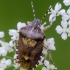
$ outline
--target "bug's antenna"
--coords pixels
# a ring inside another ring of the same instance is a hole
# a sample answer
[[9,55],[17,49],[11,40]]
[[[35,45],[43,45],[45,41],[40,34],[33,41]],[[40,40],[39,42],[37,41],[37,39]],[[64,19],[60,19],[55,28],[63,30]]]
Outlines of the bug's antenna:
[[52,7],[51,5],[44,15],[41,21],[41,23],[46,16]]
[[35,10],[34,9],[33,2],[31,2],[32,9],[33,13],[34,19],[36,19]]

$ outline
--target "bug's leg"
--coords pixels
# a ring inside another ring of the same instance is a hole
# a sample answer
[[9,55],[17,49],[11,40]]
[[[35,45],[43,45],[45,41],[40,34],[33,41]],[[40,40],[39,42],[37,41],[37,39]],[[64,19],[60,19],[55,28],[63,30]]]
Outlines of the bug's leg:
[[34,70],[34,69],[35,68],[31,69]]
[[14,48],[16,52],[14,56],[14,63],[18,63],[19,62],[18,55],[18,40],[17,40],[13,41],[13,43],[14,45],[15,43]]
[[54,64],[52,58],[51,51],[49,49],[49,60],[51,64]]
[[18,43],[16,47],[15,59],[15,63],[19,63],[18,54]]
[[36,19],[35,10],[34,9],[33,2],[31,2],[32,9],[33,13],[34,19]]
[[44,67],[45,65],[46,69],[47,67],[44,63],[45,59],[46,61],[47,56],[49,56],[49,60],[50,64],[54,64],[52,59],[51,52],[49,49],[44,46],[44,48],[45,48],[47,52],[44,57],[43,61],[42,62]]
[[[52,20],[48,26],[44,27],[43,31],[47,30],[48,29],[52,26],[53,22]],[[55,17],[55,16],[51,19],[53,20]]]
[[14,40],[16,41],[13,41],[15,51],[17,47],[16,44],[17,42],[18,44],[18,40]]
[[46,49],[47,53],[44,58],[46,59],[46,58],[49,54],[49,59],[52,64],[53,62],[51,52],[48,48],[44,47]]
[[48,13],[52,7],[51,5],[44,15],[41,21],[42,22]]
[[47,47],[43,46],[44,50],[45,48],[47,52],[46,53],[44,57],[45,60],[46,58],[47,57],[49,53],[49,49]]
[[27,24],[30,25],[33,23],[31,21],[27,21]]
[[[53,20],[56,16],[55,15],[52,19],[52,20],[48,26],[44,27],[43,31],[47,30],[48,29],[52,26],[53,22]],[[46,16],[50,11],[52,8],[52,6],[50,6],[46,13],[44,15],[41,21],[42,22]]]

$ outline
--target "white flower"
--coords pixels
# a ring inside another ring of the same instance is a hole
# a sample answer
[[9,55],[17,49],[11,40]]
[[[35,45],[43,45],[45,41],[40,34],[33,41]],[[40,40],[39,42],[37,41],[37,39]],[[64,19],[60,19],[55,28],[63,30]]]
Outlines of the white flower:
[[70,7],[67,11],[67,14],[70,15]]
[[12,36],[16,34],[17,34],[17,30],[13,29],[10,29],[9,31],[9,35]]
[[39,57],[42,58],[38,61],[40,66],[41,65],[43,64],[44,57],[42,56]]
[[47,55],[48,49],[52,50],[56,50],[55,45],[54,47],[55,41],[54,43],[54,38],[49,38],[48,40],[47,38],[47,42],[45,38],[44,43],[44,45],[42,53]]
[[66,9],[61,9],[59,12],[59,13],[62,17],[62,20],[68,20],[70,17],[65,10]]
[[43,46],[43,51],[42,52],[43,54],[47,54],[47,48],[46,50]]
[[[56,50],[55,45],[54,47],[55,41],[54,43],[54,38],[49,38],[48,40],[47,38],[47,42],[45,38],[44,42],[44,46],[48,49],[52,50]],[[47,51],[47,50],[46,49],[46,51]],[[45,52],[44,51],[44,53],[45,53]]]
[[0,70],[4,70],[4,68],[0,68]]
[[51,69],[52,70],[56,70],[57,69],[53,64],[49,64],[47,67],[48,70]]
[[15,54],[14,57],[14,59],[16,59],[18,55],[19,54]]
[[50,64],[50,66],[51,70],[56,69],[58,68],[54,68],[56,67],[52,64]]
[[19,39],[19,31],[21,28],[26,26],[26,24],[24,23],[18,22],[17,26],[17,30],[13,29],[10,29],[9,31],[9,35],[13,37],[10,38],[14,41]]
[[51,14],[49,18],[49,21],[52,22],[56,20],[56,16],[60,15],[59,14],[59,12],[61,8],[62,7],[60,3],[58,3],[56,4],[54,9],[51,8],[50,11],[52,11],[47,13]]
[[[63,40],[66,40],[67,39],[67,26],[68,26],[68,24],[67,21],[65,21],[63,20],[61,21],[61,26],[59,25],[56,27],[56,31],[58,34],[61,34],[61,37]],[[61,27],[62,26],[62,27]]]
[[12,36],[11,39],[14,40],[14,41],[19,39],[19,34],[17,30],[13,29],[12,29],[10,30],[9,31],[9,35]]
[[1,70],[5,70],[7,67],[7,66],[11,65],[11,60],[9,59],[5,60],[7,59],[4,58],[0,60],[0,68]]
[[49,70],[45,67],[42,67],[42,70]]
[[59,12],[62,17],[62,20],[65,20],[63,21],[68,20],[70,19],[70,7],[67,11],[66,13],[65,9],[60,10]]
[[5,64],[8,65],[6,66],[11,65],[12,61],[9,59],[5,61]]
[[0,31],[0,38],[3,38],[4,36],[4,32],[2,31]]
[[66,14],[65,9],[61,9],[59,12],[60,15],[65,15]]
[[56,3],[54,10],[52,9],[51,8],[51,13],[56,16],[61,8],[62,7],[60,3]]
[[26,26],[26,24],[24,23],[18,22],[17,26],[18,30],[18,33],[21,28]]
[[16,69],[18,69],[20,65],[20,64],[17,63],[13,65]]
[[47,67],[49,65],[49,61],[45,60],[44,61],[44,65]]
[[48,49],[52,50],[56,50],[55,45],[54,47],[55,41],[54,43],[54,38],[51,38],[46,41],[49,43]]
[[6,51],[4,47],[0,47],[0,55],[5,56],[7,55],[7,49]]
[[54,22],[56,19],[55,15],[53,14],[52,13],[49,17],[49,22]]
[[55,38],[50,38],[46,40],[49,42],[49,43],[54,45],[55,44],[54,39]]
[[69,6],[70,4],[70,0],[63,0],[63,3],[66,5],[64,6]]
[[57,33],[60,34],[62,33],[62,28],[59,24],[56,28]]
[[10,42],[9,40],[9,45],[10,47],[14,47],[15,45],[12,39]]
[[1,50],[0,55],[5,56],[6,56],[8,52],[12,52],[13,50],[13,48],[9,46],[9,43],[5,42],[4,42],[0,40],[0,46],[1,44],[0,50],[0,52]]

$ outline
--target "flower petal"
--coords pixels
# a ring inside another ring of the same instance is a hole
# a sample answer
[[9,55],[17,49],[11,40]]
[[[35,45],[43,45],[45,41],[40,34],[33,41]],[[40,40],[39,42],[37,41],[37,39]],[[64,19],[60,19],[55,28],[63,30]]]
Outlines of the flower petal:
[[45,67],[42,67],[42,70],[49,70]]
[[62,15],[62,20],[66,21],[67,20],[70,18],[70,16],[65,13],[66,14]]
[[2,31],[0,31],[0,38],[3,38],[4,36],[4,32]]
[[44,61],[44,65],[47,67],[49,65],[49,61],[45,60]]
[[11,47],[14,47],[14,44],[12,39],[9,43],[10,48]]
[[47,51],[44,47],[42,53],[45,54],[47,54]]
[[14,29],[10,29],[9,31],[9,35],[12,36],[16,34],[17,32],[18,31]]
[[46,39],[44,39],[44,46],[47,47],[48,45],[48,41],[47,43]]
[[62,27],[59,25],[58,25],[55,30],[56,30],[57,33],[60,34],[62,33]]
[[67,33],[62,33],[61,36],[62,39],[65,40],[67,39]]
[[6,66],[7,65],[11,65],[12,61],[9,59],[5,61]]
[[69,19],[68,24],[70,27],[70,21]]
[[65,9],[61,9],[59,12],[60,15],[62,15],[66,14]]
[[18,69],[20,65],[20,64],[17,63],[13,65],[15,68],[16,69]]
[[70,7],[67,11],[67,14],[70,15]]
[[55,15],[51,14],[49,17],[49,22],[54,22],[56,19]]
[[58,68],[54,68],[56,67],[52,64],[50,65],[51,69],[52,70],[54,70]]
[[52,50],[56,50],[56,49],[54,45],[50,45],[49,44],[48,49]]
[[70,0],[63,0],[63,3],[66,5],[64,6],[69,6],[70,4]]
[[50,44],[54,45],[55,43],[54,38],[50,38],[47,40]]
[[61,24],[63,28],[67,28],[68,24],[66,20],[62,20],[61,23]]
[[24,23],[18,22],[17,26],[18,30],[18,32],[21,28],[26,26],[26,24]]
[[62,7],[60,3],[57,3],[55,6],[55,10],[57,10],[57,11],[61,9],[61,7]]
[[7,54],[7,50],[3,47],[1,47],[0,50],[2,50],[0,53],[2,56],[6,56]]

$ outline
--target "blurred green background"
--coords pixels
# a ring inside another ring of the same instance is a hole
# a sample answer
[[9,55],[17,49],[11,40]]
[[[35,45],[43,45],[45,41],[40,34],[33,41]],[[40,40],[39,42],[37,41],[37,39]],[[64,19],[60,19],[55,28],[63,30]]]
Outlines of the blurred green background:
[[[59,2],[64,6],[61,8],[66,8],[62,2],[64,0],[0,0],[0,31],[4,31],[5,33],[5,37],[6,41],[9,41],[10,40],[10,36],[8,35],[8,31],[9,29],[13,29],[17,28],[16,26],[18,22],[24,22],[26,23],[28,21],[32,21],[34,19],[33,16],[31,5],[31,1],[35,2],[34,3],[34,6],[36,14],[36,17],[40,19],[42,19],[43,16],[45,12],[46,12],[50,5],[52,5],[54,9],[54,7],[57,2]],[[58,17],[56,21],[54,23],[52,27],[46,31],[45,30],[46,38],[49,38],[54,37],[55,39],[55,41],[56,51],[52,51],[52,57],[56,67],[59,68],[56,70],[70,70],[70,40],[69,42],[70,38],[69,38],[65,41],[61,39],[61,36],[56,33],[55,29],[58,24],[60,24],[61,18],[62,17]],[[43,22],[48,22],[49,15],[48,17],[47,15]],[[12,67],[10,70],[13,70]],[[8,70],[10,69],[6,69]],[[39,70],[38,68],[37,70]]]

